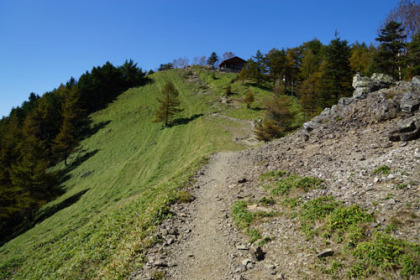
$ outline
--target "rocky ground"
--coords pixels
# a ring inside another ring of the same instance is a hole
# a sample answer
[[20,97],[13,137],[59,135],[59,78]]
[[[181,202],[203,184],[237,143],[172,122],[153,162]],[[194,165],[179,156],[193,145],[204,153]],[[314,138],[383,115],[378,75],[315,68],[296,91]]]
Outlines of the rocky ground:
[[[331,195],[347,205],[359,205],[374,215],[375,221],[368,228],[373,231],[376,227],[383,227],[398,220],[398,226],[390,232],[394,237],[414,243],[420,243],[420,115],[419,111],[420,97],[420,79],[414,78],[412,82],[401,82],[392,88],[392,81],[378,80],[375,76],[370,79],[358,76],[354,79],[355,97],[341,99],[340,103],[309,122],[299,131],[260,147],[239,152],[220,153],[212,156],[209,163],[196,175],[189,190],[196,199],[190,203],[179,203],[172,206],[174,217],[163,222],[156,236],[162,241],[149,249],[144,269],[133,273],[132,279],[324,279],[347,277],[345,268],[339,269],[332,274],[324,273],[329,264],[327,259],[318,257],[320,253],[330,250],[345,265],[353,260],[342,253],[343,245],[332,241],[327,243],[321,238],[308,239],[301,231],[299,219],[290,214],[291,210],[282,205],[280,197],[274,205],[269,206],[277,215],[259,220],[254,226],[265,237],[269,237],[259,250],[257,243],[249,244],[249,236],[235,227],[232,217],[232,206],[235,201],[244,200],[251,202],[250,211],[257,209],[264,211],[268,206],[260,205],[261,198],[270,196],[259,179],[261,174],[274,170],[285,170],[299,174],[324,179],[326,187],[297,194],[305,201],[324,195]],[[373,274],[371,279],[401,279],[397,272],[387,271]],[[377,168],[386,165],[390,170],[389,174],[373,173]]]

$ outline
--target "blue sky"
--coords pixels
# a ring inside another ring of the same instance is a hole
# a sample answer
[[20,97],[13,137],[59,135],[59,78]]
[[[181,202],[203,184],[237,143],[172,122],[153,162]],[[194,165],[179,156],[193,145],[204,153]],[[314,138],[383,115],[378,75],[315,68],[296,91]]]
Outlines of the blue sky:
[[145,70],[155,69],[162,63],[170,62],[174,59],[185,56],[192,61],[195,56],[209,56],[213,50],[219,55],[231,50],[237,55],[247,59],[259,49],[264,53],[273,48],[285,48],[297,46],[316,37],[327,45],[334,36],[335,30],[339,31],[339,36],[351,43],[358,42],[374,43],[378,28],[391,9],[397,5],[398,0],[242,0],[238,1],[220,0],[207,1],[201,0],[65,0],[0,0],[0,117],[8,115],[12,107],[18,106],[33,92],[40,95],[55,88],[66,81],[72,76],[76,78],[88,70],[109,61],[115,65],[122,65],[126,59],[132,59]]

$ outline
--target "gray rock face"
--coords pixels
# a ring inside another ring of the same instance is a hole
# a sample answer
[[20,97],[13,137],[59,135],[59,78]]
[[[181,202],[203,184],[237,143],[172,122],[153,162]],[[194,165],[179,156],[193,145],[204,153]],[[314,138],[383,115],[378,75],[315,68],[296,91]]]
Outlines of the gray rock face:
[[391,130],[389,134],[389,140],[392,141],[407,141],[414,140],[420,138],[420,118],[419,116],[415,116],[406,120],[397,128]]
[[413,83],[411,84],[420,85],[420,76],[417,76],[413,77],[411,82]]
[[358,99],[362,99],[366,98],[368,93],[371,92],[373,85],[372,81],[367,77],[365,77],[358,73],[353,78],[353,80],[352,85],[355,90],[353,94],[353,97]]
[[400,104],[401,110],[406,113],[411,113],[419,109],[420,105],[420,95],[410,92],[406,92],[401,99]]
[[356,88],[354,92],[353,93],[353,98],[360,99],[365,99],[370,91],[370,88],[360,87],[362,88]]
[[346,97],[342,97],[338,102],[339,106],[342,108],[352,103],[353,101],[353,99],[351,98]]
[[360,99],[365,99],[369,93],[383,88],[388,88],[394,84],[394,80],[391,76],[384,74],[374,73],[371,78],[365,77],[358,73],[353,77],[353,81],[352,85],[355,90],[353,94],[353,98]]
[[352,84],[353,88],[357,89],[358,88],[370,88],[372,87],[372,83],[370,79],[367,77],[362,76],[362,75],[358,73],[353,77],[353,81]]
[[388,88],[394,84],[394,78],[389,75],[384,74],[380,73],[374,73],[371,77],[370,79],[373,85],[372,86],[372,90],[378,90],[384,88]]

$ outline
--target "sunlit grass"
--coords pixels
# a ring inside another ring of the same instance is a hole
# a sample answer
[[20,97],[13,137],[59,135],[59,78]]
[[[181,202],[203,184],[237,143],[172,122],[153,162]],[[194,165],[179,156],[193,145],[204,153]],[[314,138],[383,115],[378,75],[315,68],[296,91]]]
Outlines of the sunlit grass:
[[[198,84],[187,82],[181,71],[173,70],[156,73],[152,76],[153,82],[143,87],[131,89],[124,93],[105,109],[92,115],[93,126],[97,125],[101,127],[98,132],[82,142],[78,151],[70,157],[69,163],[91,152],[89,157],[69,173],[70,178],[62,184],[67,192],[61,197],[45,206],[43,212],[75,195],[83,193],[79,200],[58,212],[0,248],[0,279],[126,279],[130,273],[140,268],[144,260],[143,249],[153,242],[149,237],[160,220],[165,217],[168,204],[176,198],[178,189],[187,184],[188,180],[205,161],[206,156],[217,151],[242,149],[243,147],[233,142],[228,128],[221,130],[221,126],[235,127],[241,124],[227,120],[220,124],[208,116],[217,110],[212,105],[217,101],[214,95],[198,95]],[[162,128],[161,124],[152,123],[157,106],[156,97],[168,79],[172,81],[180,93],[180,101],[185,110],[177,116],[182,122],[169,128]],[[65,168],[61,164],[57,169]]]

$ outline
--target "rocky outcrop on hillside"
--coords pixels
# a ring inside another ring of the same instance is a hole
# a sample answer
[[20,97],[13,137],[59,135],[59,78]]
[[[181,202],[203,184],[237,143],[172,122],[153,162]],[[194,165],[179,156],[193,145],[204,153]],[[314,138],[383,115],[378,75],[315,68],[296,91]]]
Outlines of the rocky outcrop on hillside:
[[[326,109],[297,132],[257,148],[233,153],[223,153],[212,156],[210,162],[194,178],[195,183],[187,189],[197,198],[190,204],[177,204],[171,207],[175,218],[165,221],[157,233],[158,242],[147,254],[147,262],[142,271],[134,272],[131,279],[151,279],[159,277],[174,279],[315,279],[347,278],[348,268],[355,259],[342,243],[321,238],[308,238],[302,232],[301,222],[294,211],[285,206],[286,198],[281,196],[272,198],[274,203],[261,203],[271,197],[260,180],[260,175],[270,171],[283,170],[303,176],[318,178],[324,181],[325,188],[318,188],[299,193],[299,199],[303,202],[323,196],[331,196],[347,205],[358,205],[374,217],[374,221],[364,225],[364,234],[371,237],[374,231],[386,231],[399,240],[418,244],[420,240],[420,111],[420,77],[415,77],[410,81],[396,82],[386,75],[376,74],[369,78],[357,75],[353,79],[354,97],[342,98],[337,105]],[[234,226],[231,209],[234,201],[248,201],[249,209],[278,214],[262,218],[253,226],[265,239],[260,249],[249,243],[249,237]],[[367,276],[372,279],[402,279],[398,271],[384,270]],[[257,250],[262,258],[252,257]]]

